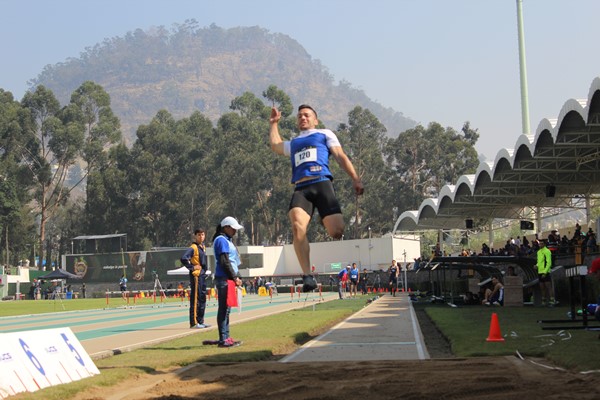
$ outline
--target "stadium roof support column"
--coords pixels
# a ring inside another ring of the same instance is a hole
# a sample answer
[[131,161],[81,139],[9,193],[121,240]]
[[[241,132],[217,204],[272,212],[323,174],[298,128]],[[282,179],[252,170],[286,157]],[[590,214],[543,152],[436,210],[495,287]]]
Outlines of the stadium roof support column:
[[521,97],[522,121],[522,133],[528,135],[530,134],[530,126],[529,115],[527,82],[526,61],[525,51],[524,34],[522,11],[522,0],[517,0],[518,35],[519,51],[520,75]]
[[[537,229],[536,232],[541,233],[542,231],[542,214],[541,209],[540,207],[536,207],[535,210],[536,225]],[[540,236],[539,239],[542,239]]]
[[493,223],[493,219],[489,219],[491,220],[488,223],[488,240],[489,246],[490,248],[494,248],[494,242]]
[[590,227],[592,222],[591,219],[591,206],[590,195],[588,194],[586,195],[585,196],[585,200],[586,218],[586,222],[588,225],[588,227]]

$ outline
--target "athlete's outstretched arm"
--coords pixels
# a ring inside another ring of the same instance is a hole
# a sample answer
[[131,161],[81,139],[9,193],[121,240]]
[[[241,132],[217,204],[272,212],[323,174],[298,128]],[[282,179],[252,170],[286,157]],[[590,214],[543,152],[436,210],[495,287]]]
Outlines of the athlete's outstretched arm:
[[342,169],[349,175],[353,182],[353,186],[357,195],[363,195],[364,189],[361,179],[356,172],[352,163],[343,150],[341,146],[335,146],[330,149],[332,154]]

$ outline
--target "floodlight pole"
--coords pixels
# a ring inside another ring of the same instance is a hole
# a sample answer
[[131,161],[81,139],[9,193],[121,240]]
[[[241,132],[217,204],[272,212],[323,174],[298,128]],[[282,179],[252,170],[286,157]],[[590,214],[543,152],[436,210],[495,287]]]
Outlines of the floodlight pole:
[[530,126],[529,115],[527,82],[526,61],[525,51],[524,34],[522,11],[522,0],[517,0],[518,35],[519,51],[520,77],[521,99],[522,121],[522,133],[528,135],[530,134]]
[[403,268],[404,278],[403,287],[404,285],[404,290],[407,294],[408,291],[407,278],[407,260],[406,262],[407,257],[407,253],[405,249],[403,249],[404,266]]

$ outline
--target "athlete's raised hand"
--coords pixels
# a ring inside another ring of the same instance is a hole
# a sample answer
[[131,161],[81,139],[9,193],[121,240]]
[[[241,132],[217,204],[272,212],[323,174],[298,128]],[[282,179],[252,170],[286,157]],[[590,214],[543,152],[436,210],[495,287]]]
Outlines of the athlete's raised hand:
[[269,122],[272,123],[278,123],[281,118],[281,113],[276,107],[272,107]]

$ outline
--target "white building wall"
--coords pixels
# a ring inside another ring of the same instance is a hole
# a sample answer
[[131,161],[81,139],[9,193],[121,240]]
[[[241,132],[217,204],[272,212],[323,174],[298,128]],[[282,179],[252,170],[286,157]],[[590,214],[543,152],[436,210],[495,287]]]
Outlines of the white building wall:
[[[312,265],[316,266],[314,271],[320,274],[337,273],[336,269],[331,268],[331,263],[340,263],[344,266],[351,263],[356,262],[361,269],[375,270],[386,269],[391,263],[392,258],[402,263],[406,252],[406,262],[411,262],[420,256],[420,241],[418,236],[409,235],[400,237],[387,237],[367,239],[310,243]],[[261,268],[241,269],[242,276],[278,276],[293,275],[297,276],[302,273],[292,244],[280,246],[263,247],[263,258],[264,266]],[[250,249],[244,246],[239,248],[241,254]],[[258,246],[253,246],[251,251],[256,254]]]

